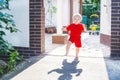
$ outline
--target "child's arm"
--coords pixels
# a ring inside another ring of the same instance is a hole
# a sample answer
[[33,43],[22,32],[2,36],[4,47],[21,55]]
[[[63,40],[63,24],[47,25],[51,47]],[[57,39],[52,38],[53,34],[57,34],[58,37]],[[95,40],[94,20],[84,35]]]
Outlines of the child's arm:
[[87,30],[84,24],[83,23],[83,28],[84,30],[82,31],[86,32]]
[[67,27],[63,27],[62,30],[63,31],[67,31],[69,35],[71,32],[72,31],[68,31],[67,28]]
[[62,31],[67,31],[66,27],[64,27],[63,26]]

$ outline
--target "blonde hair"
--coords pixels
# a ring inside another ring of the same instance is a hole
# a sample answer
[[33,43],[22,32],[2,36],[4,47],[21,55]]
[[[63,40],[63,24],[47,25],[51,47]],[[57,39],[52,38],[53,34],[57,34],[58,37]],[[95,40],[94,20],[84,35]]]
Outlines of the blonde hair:
[[75,13],[74,12],[73,17],[78,16],[81,18],[82,21],[82,17],[80,13]]
[[[82,17],[81,14],[77,13],[73,14],[73,18],[72,16],[73,20],[74,20],[75,16],[79,16],[81,21],[82,21]],[[73,21],[73,22],[74,22],[75,21]]]

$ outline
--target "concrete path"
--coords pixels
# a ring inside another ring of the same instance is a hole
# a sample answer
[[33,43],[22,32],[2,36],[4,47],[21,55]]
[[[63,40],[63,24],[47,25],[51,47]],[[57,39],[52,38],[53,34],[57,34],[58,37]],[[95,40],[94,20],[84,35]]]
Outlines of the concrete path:
[[[85,34],[83,38],[82,37],[83,45],[83,46],[80,51],[79,58],[80,59],[75,59],[75,49],[73,44],[71,47],[70,52],[68,56],[64,56],[65,52],[65,45],[61,45],[61,46],[54,48],[50,53],[49,51],[45,57],[41,59],[37,62],[20,73],[14,77],[9,80],[109,80],[108,77],[107,71],[103,56],[103,53],[100,47],[99,40],[95,40],[95,37],[90,37]],[[96,42],[97,44],[94,43]]]
[[62,57],[58,56],[47,56],[45,57],[36,63],[25,70],[23,71],[19,74],[11,79],[12,80],[108,80],[108,78],[105,64],[103,59],[101,58],[86,58],[80,57],[80,60],[79,61],[75,60],[75,62],[73,57],[67,57],[67,60],[66,58],[61,56]]

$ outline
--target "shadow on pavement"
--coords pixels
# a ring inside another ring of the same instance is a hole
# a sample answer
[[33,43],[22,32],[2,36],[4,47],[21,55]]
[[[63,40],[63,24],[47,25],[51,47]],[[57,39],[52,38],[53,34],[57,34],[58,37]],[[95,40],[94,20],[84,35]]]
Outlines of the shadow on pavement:
[[76,77],[80,75],[83,70],[81,69],[77,69],[77,65],[79,62],[77,58],[75,58],[72,62],[68,62],[67,59],[64,59],[62,63],[63,66],[60,68],[55,69],[48,72],[48,74],[53,73],[51,72],[56,72],[60,74],[63,74],[57,79],[60,80],[72,80],[72,76],[73,78],[72,74],[77,74],[75,75]]

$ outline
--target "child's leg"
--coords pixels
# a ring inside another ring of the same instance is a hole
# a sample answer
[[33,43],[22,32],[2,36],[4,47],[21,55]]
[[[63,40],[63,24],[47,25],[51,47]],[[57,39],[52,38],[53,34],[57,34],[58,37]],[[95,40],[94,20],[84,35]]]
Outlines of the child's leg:
[[72,43],[73,42],[68,41],[66,48],[66,54],[65,55],[67,56],[69,52],[70,47]]
[[79,53],[79,49],[81,48],[76,47],[76,57],[78,57]]

